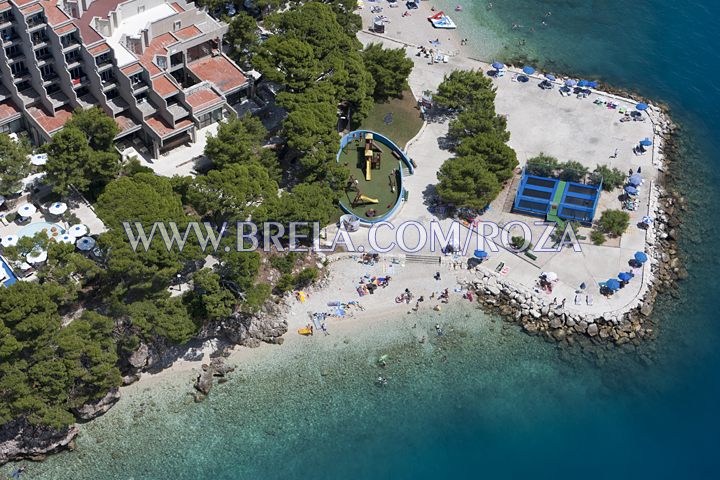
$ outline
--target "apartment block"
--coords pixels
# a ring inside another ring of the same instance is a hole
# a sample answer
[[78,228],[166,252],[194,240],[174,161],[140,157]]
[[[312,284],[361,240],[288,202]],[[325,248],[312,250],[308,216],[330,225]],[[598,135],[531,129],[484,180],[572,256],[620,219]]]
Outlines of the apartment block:
[[203,9],[181,0],[0,0],[0,37],[4,45],[0,52],[0,132],[28,131],[33,141],[39,144],[47,141],[62,128],[75,109],[99,106],[118,123],[121,131],[116,139],[144,145],[155,158],[175,146],[195,140],[196,131],[221,119],[224,110],[238,103],[251,94],[252,82],[236,64],[222,53],[222,38],[228,28],[227,24],[213,18]]

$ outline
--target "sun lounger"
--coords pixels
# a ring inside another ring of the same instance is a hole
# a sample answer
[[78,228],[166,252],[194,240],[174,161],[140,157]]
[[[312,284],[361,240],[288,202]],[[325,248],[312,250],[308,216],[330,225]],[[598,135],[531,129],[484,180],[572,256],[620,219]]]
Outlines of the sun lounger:
[[496,272],[500,272],[503,268],[505,266],[504,262],[500,262],[496,268],[495,270]]
[[586,294],[586,301],[587,305],[592,306],[593,304],[593,296],[592,294],[588,294],[587,296]]
[[580,294],[576,294],[575,297],[575,305],[580,305],[581,303],[581,296]]

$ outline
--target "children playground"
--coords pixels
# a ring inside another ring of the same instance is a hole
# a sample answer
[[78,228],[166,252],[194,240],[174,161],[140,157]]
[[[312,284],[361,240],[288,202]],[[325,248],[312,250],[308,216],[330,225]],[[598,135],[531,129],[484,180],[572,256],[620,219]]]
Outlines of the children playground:
[[403,191],[403,170],[412,173],[413,168],[402,150],[389,139],[378,133],[364,130],[358,130],[347,134],[342,140],[337,162],[346,169],[347,177],[340,198],[341,207],[345,212],[354,214],[363,221],[373,223],[388,218],[402,199]]

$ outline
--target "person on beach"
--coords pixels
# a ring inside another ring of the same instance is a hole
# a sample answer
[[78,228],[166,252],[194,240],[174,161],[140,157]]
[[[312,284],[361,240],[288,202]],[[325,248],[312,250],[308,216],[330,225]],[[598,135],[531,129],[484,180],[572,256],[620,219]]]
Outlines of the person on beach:
[[441,280],[441,276],[439,271],[435,273],[434,278],[436,281],[440,281]]

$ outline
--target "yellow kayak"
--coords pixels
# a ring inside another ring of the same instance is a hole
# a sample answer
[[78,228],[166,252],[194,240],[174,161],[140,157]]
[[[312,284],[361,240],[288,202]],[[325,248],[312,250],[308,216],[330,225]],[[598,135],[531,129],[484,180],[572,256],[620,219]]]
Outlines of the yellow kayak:
[[302,328],[298,329],[298,334],[305,336],[308,336],[313,334],[313,332],[310,328],[304,327],[306,328]]

